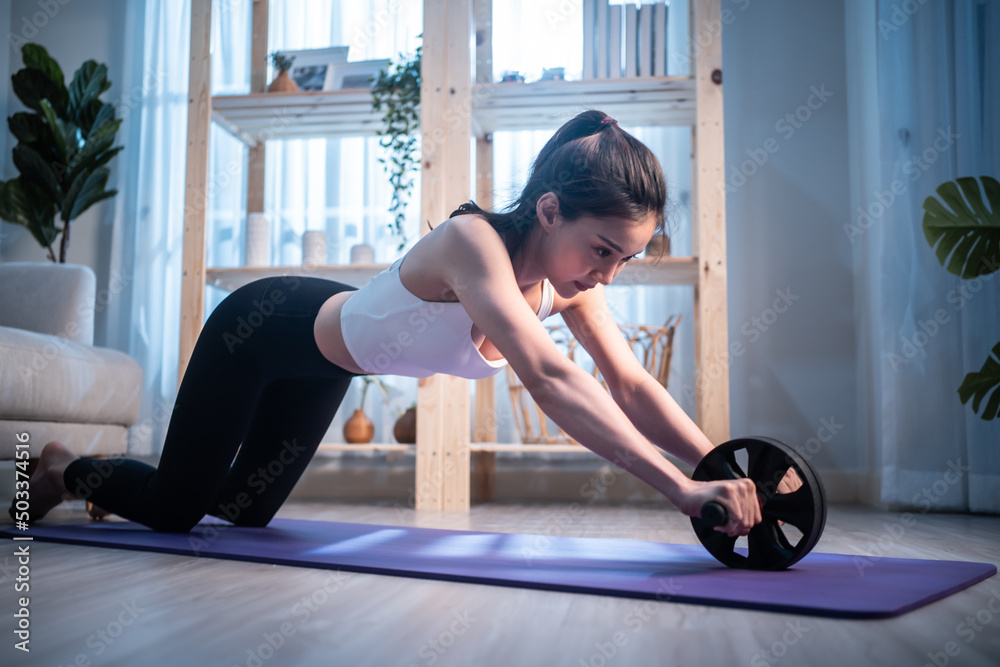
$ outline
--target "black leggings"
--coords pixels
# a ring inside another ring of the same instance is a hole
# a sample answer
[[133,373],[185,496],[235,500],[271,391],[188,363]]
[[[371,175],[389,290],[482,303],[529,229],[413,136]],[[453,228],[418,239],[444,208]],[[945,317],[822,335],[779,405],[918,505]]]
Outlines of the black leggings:
[[264,526],[272,519],[305,469],[330,424],[354,375],[325,359],[315,344],[313,325],[320,307],[331,295],[356,288],[319,278],[285,276],[254,281],[230,293],[209,316],[197,341],[176,398],[158,468],[128,459],[78,459],[68,466],[63,477],[69,491],[114,514],[163,532],[187,532],[208,513],[241,526]]

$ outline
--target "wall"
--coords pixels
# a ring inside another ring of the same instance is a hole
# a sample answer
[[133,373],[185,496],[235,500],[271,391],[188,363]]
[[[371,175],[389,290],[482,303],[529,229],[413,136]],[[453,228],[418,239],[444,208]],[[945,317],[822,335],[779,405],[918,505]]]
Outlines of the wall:
[[731,434],[736,435],[770,435],[805,450],[841,494],[869,500],[868,442],[858,425],[852,250],[841,225],[849,218],[846,57],[843,1],[772,2],[724,0],[723,33],[730,345],[738,344],[731,365]]
[[[2,20],[10,23],[2,34],[7,36],[5,61],[0,60],[0,74],[4,93],[3,118],[24,109],[11,90],[10,76],[23,66],[19,44],[25,41],[41,44],[60,65],[68,82],[83,62],[90,59],[107,64],[112,85],[101,99],[113,103],[123,97],[124,84],[127,0],[13,0]],[[72,223],[66,262],[90,266],[96,273],[98,290],[107,288],[111,281],[111,253],[116,213],[116,201],[120,196],[94,205]],[[0,261],[47,261],[47,254],[24,227],[0,221]],[[4,155],[3,180],[17,176],[8,152],[15,143],[4,122],[4,143],[0,143],[0,155]],[[98,312],[95,317],[95,344],[104,345],[108,320]],[[107,187],[114,188],[126,157],[127,148],[111,162],[112,175]],[[121,143],[122,131],[117,139]]]

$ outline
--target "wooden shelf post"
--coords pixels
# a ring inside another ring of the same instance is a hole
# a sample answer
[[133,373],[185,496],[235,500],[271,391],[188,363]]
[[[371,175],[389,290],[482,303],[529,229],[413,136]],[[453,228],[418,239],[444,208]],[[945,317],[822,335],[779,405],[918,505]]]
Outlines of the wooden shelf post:
[[206,259],[205,227],[208,187],[208,153],[211,117],[211,66],[210,45],[212,0],[191,0],[191,31],[185,197],[181,297],[181,313],[178,384],[182,379],[203,323]]
[[692,130],[694,161],[692,210],[694,255],[699,258],[699,276],[695,294],[696,418],[699,426],[716,446],[729,439],[729,377],[725,211],[724,168],[722,61],[722,40],[719,34],[706,45],[698,44],[694,35],[705,26],[720,26],[720,0],[691,0],[693,6],[690,43],[693,55],[697,44],[697,55],[694,59],[697,121]]
[[[421,233],[446,219],[451,210],[468,199],[470,191],[469,168],[471,158],[468,138],[471,134],[471,57],[469,39],[473,25],[471,0],[424,0],[421,106],[422,160],[421,183]],[[466,510],[470,505],[470,405],[469,380],[438,374],[419,382],[418,403],[415,505],[417,509]]]

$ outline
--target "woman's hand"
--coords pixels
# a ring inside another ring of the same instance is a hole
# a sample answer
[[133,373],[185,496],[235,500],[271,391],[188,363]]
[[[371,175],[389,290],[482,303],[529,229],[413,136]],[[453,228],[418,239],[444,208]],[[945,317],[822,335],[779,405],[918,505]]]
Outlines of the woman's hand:
[[803,485],[801,480],[793,468],[789,468],[785,475],[779,484],[776,491],[780,494],[792,493]]
[[752,527],[762,520],[761,509],[756,490],[756,485],[751,479],[744,479],[701,482],[690,480],[690,484],[682,494],[678,507],[686,516],[700,516],[703,506],[710,502],[716,502],[725,507],[729,519],[728,523],[715,527],[715,530],[725,533],[731,537],[747,535]]

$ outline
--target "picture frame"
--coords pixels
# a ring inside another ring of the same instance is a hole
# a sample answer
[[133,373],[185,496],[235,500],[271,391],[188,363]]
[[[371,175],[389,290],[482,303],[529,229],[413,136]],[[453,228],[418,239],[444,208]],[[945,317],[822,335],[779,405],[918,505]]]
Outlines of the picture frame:
[[333,76],[330,90],[358,89],[371,88],[380,71],[389,67],[392,62],[388,59],[377,59],[373,60],[337,63],[333,67]]
[[281,53],[294,58],[289,74],[302,91],[312,91],[333,90],[334,69],[338,64],[347,62],[349,46],[335,46],[321,49],[289,50],[282,50]]

